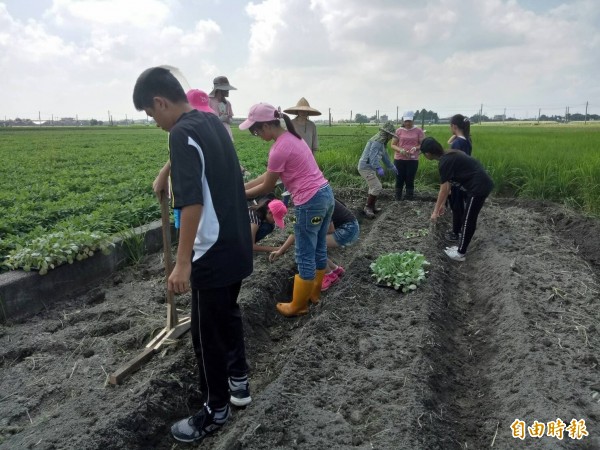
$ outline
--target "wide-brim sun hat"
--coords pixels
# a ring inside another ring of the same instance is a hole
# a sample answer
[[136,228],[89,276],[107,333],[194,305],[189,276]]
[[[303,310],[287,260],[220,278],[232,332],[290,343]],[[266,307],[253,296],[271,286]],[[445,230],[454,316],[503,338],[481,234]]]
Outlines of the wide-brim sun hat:
[[214,96],[216,90],[237,90],[237,88],[233,87],[225,76],[219,76],[213,79],[213,89],[210,93],[209,96]]
[[280,110],[271,105],[267,103],[259,103],[252,106],[249,111],[247,119],[240,124],[239,127],[240,130],[246,130],[253,126],[256,122],[269,122],[280,118]]
[[392,122],[386,122],[383,126],[378,129],[388,134],[393,137],[397,137],[396,135],[395,128]]
[[407,121],[405,120],[413,121],[414,119],[414,112],[412,111],[405,111],[402,116],[402,121]]
[[197,89],[190,89],[186,94],[189,104],[195,109],[199,111],[216,114],[213,109],[209,105],[209,96],[204,91]]
[[321,112],[311,107],[306,99],[303,97],[297,102],[296,106],[291,107],[284,110],[285,113],[290,114],[298,115],[300,111],[305,112],[310,116],[314,116],[321,115]]

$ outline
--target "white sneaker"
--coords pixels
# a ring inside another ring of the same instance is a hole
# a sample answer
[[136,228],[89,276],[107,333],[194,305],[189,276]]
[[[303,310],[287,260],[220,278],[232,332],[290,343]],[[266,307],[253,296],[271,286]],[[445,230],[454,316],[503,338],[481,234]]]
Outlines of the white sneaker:
[[466,255],[459,252],[458,253],[458,249],[455,247],[451,247],[453,248],[446,248],[444,251],[449,258],[456,261],[465,261]]

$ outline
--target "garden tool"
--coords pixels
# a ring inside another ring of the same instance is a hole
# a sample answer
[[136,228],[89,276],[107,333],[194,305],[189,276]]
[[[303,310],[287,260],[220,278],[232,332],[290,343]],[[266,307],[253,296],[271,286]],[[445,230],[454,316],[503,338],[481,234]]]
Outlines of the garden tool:
[[293,295],[292,301],[288,303],[278,303],[276,306],[277,310],[284,316],[289,317],[306,314],[308,311],[309,298],[313,290],[314,280],[305,280],[300,277],[300,275],[296,275],[294,280]]

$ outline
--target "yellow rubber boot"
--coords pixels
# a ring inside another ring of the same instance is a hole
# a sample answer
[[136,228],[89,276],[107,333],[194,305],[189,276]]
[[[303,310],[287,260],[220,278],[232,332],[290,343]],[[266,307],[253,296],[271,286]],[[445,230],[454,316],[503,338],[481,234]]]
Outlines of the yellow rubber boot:
[[322,282],[326,272],[326,269],[320,269],[322,270],[317,270],[311,294],[310,299],[313,304],[318,304],[320,300],[321,290],[322,286]]
[[283,316],[290,317],[306,314],[308,311],[308,302],[312,291],[314,280],[304,280],[298,275],[296,275],[294,280],[293,295],[292,301],[288,303],[277,303],[276,308]]

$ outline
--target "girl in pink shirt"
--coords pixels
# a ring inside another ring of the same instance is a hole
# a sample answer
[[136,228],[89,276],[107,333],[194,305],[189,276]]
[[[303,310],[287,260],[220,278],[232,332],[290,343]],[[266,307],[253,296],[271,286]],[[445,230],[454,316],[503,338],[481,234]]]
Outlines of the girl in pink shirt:
[[[248,129],[254,135],[266,141],[274,141],[269,153],[267,171],[255,179],[245,184],[246,198],[253,198],[273,191],[279,177],[291,194],[295,207],[295,222],[294,226],[296,259],[299,272],[294,281],[293,298],[290,303],[277,303],[277,310],[284,316],[294,316],[307,313],[309,300],[317,304],[320,298],[321,286],[327,267],[327,256],[326,237],[334,206],[333,192],[318,166],[310,149],[306,143],[298,134],[288,116],[269,104],[260,103],[251,107],[247,119],[239,126],[240,130]],[[285,120],[287,130],[281,127],[280,118]]]

